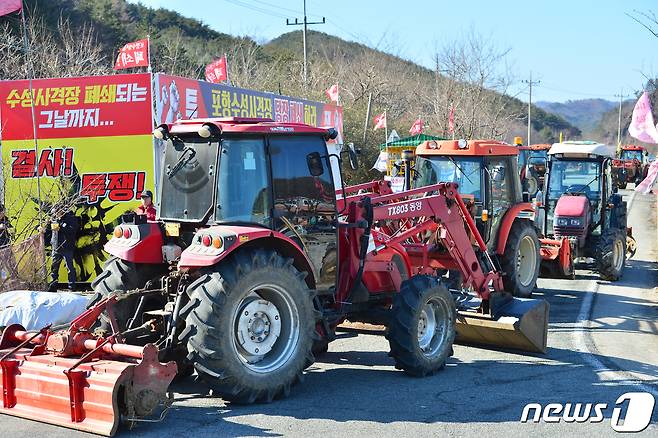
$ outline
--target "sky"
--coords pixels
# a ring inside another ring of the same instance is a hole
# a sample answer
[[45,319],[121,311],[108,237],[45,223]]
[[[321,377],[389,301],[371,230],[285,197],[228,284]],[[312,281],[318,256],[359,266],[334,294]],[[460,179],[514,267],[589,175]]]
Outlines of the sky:
[[[644,87],[645,77],[658,77],[658,39],[626,14],[652,11],[658,15],[658,3],[654,0],[524,0],[459,0],[407,0],[403,2],[391,0],[307,0],[307,14],[309,21],[322,21],[323,15],[327,20],[326,24],[309,26],[313,29],[378,48],[431,68],[435,48],[456,40],[472,30],[489,39],[500,50],[509,49],[509,59],[516,82],[511,92],[526,102],[528,98],[527,81],[532,71],[533,81],[539,80],[532,93],[533,101],[563,101],[598,97],[616,101],[622,93],[627,98]],[[215,30],[234,35],[248,35],[261,43],[287,32],[299,30],[301,26],[286,26],[286,18],[302,20],[303,0],[128,0],[151,7],[163,7],[200,20]]]

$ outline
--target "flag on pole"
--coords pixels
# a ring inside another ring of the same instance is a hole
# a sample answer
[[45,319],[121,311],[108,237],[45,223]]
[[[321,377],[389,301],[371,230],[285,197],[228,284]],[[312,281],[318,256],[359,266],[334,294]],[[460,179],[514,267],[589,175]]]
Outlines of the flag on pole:
[[449,132],[454,133],[454,106],[451,105],[450,110],[449,116],[448,127]]
[[219,59],[214,61],[205,67],[205,71],[206,81],[213,83],[219,83],[227,81],[228,77],[227,70],[227,59],[225,54],[223,57]]
[[337,83],[327,89],[326,92],[327,95],[331,102],[332,101],[338,103],[339,97],[339,88]]
[[375,130],[383,128],[387,128],[386,112],[383,113],[375,117],[374,120],[375,124],[374,129]]
[[6,15],[10,13],[18,11],[22,9],[22,0],[0,0],[0,16]]
[[658,143],[658,130],[654,123],[650,100],[647,92],[643,92],[642,96],[638,100],[633,111],[631,124],[628,129],[630,135],[640,141],[654,144]]
[[422,133],[423,129],[423,120],[419,117],[413,124],[408,132],[412,135],[418,135]]
[[388,168],[387,166],[388,158],[388,153],[385,151],[381,151],[376,160],[372,168],[381,172],[386,172]]
[[148,39],[142,39],[125,45],[121,48],[118,55],[114,66],[114,70],[136,67],[149,67],[149,43]]

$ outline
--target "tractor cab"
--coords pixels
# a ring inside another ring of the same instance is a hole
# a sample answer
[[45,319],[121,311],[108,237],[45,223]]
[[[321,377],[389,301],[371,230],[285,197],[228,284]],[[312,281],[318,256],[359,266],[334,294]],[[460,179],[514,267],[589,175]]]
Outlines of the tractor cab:
[[568,235],[578,229],[583,239],[589,231],[594,234],[600,234],[602,217],[605,218],[605,207],[604,202],[612,197],[614,189],[611,177],[611,159],[614,155],[614,148],[593,142],[565,142],[554,145],[550,151],[550,174],[547,181],[543,203],[548,213],[544,232],[548,235]]
[[455,182],[459,184],[460,195],[470,202],[471,208],[479,230],[486,242],[494,243],[492,236],[497,236],[502,219],[511,207],[524,201],[519,179],[515,177],[517,170],[517,148],[501,142],[493,141],[460,141],[427,141],[418,146],[416,152],[415,172],[413,186],[422,187],[441,182]]
[[[321,278],[320,272],[336,272],[335,268],[324,266],[326,252],[337,246],[335,179],[333,174],[338,167],[339,156],[329,151],[327,141],[332,131],[294,123],[282,124],[260,119],[202,119],[163,125],[156,129],[155,136],[163,141],[164,147],[159,195],[157,206],[159,220],[164,222],[169,241],[183,250],[181,262],[213,249],[213,241],[221,245],[246,243],[251,238],[239,231],[259,229],[265,231],[270,230],[306,251],[317,287],[320,283],[335,284],[335,278]],[[206,243],[198,231],[200,226],[210,227]]]
[[619,156],[621,160],[629,161],[636,160],[642,163],[646,162],[645,156],[646,158],[646,153],[643,147],[639,146],[631,145],[626,146],[622,146]]

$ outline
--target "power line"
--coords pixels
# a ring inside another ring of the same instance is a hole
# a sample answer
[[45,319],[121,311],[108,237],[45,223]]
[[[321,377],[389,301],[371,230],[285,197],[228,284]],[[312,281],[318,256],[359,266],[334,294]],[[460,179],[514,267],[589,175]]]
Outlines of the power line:
[[251,4],[238,0],[225,0],[225,1],[234,5],[243,7],[251,10],[257,12],[270,16],[276,16],[280,18],[285,18],[285,15],[278,13],[278,12]]

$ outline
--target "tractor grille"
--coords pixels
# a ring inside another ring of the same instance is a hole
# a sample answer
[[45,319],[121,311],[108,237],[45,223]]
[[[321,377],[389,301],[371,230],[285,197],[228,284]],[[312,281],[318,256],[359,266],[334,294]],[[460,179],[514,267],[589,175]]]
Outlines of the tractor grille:
[[587,232],[583,227],[564,226],[560,226],[554,225],[554,232],[555,238],[570,237],[585,237]]

